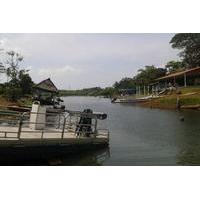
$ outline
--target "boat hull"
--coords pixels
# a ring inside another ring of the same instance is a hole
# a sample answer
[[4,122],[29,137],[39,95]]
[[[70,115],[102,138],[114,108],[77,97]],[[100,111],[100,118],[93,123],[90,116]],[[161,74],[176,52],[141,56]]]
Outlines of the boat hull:
[[49,141],[47,142],[34,143],[32,142],[26,143],[16,143],[9,146],[7,145],[0,145],[0,165],[21,165],[29,163],[35,164],[40,163],[47,163],[49,160],[60,157],[77,154],[84,152],[86,152],[92,150],[96,150],[108,147],[108,143],[104,141],[98,142],[92,141],[94,142],[88,143],[89,144],[79,142],[79,143],[62,142],[59,141],[50,143]]

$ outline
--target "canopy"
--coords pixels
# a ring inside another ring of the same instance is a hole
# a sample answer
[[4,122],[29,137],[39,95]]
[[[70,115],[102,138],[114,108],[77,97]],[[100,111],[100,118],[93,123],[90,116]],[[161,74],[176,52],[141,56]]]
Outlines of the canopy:
[[180,76],[189,75],[195,74],[199,72],[200,72],[200,67],[197,67],[189,69],[174,73],[168,75],[155,79],[155,81],[163,80],[172,78]]

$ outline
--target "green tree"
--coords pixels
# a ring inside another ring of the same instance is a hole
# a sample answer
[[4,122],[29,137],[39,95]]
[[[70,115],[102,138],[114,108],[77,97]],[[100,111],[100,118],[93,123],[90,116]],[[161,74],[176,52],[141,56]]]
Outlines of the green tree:
[[10,82],[5,84],[5,90],[3,95],[9,100],[14,101],[15,101],[21,98],[22,96],[22,91],[20,87],[18,82],[13,83],[12,81]]
[[19,73],[19,84],[22,91],[22,95],[31,94],[32,94],[33,88],[34,83],[33,82],[29,74],[27,73],[30,71],[26,70],[20,70]]
[[134,79],[130,78],[126,78],[128,77],[122,79],[118,82],[114,82],[116,83],[113,85],[114,88],[119,89],[130,89],[135,88],[135,83]]
[[[2,61],[0,59],[0,74],[5,73],[5,67]],[[3,51],[1,48],[0,50],[0,54],[2,50]]]
[[166,69],[162,68],[157,68],[153,65],[149,66],[145,66],[143,69],[139,69],[138,72],[138,73],[134,78],[137,85],[147,85],[154,81],[155,79],[165,75],[166,73]]
[[166,68],[168,72],[174,72],[184,69],[185,66],[183,62],[181,61],[170,61],[165,65],[165,69]]
[[107,87],[103,89],[99,94],[99,95],[108,97],[112,97],[112,96],[117,94],[118,93],[116,89],[112,87]]
[[6,63],[5,64],[6,68],[5,70],[9,80],[5,85],[5,90],[4,94],[6,98],[10,100],[15,101],[27,94],[32,94],[33,82],[31,78],[28,73],[28,70],[23,70],[25,69],[20,70],[19,67],[20,67],[20,63],[23,61],[23,57],[18,53],[13,51],[10,51],[6,53],[7,57]]
[[7,52],[6,71],[7,76],[12,80],[17,79],[17,77],[19,74],[19,66],[20,62],[24,61],[23,60],[23,57],[18,53],[14,51],[10,51],[8,52]]
[[173,48],[177,48],[177,49],[181,50],[180,56],[183,60],[183,61],[187,68],[191,68],[195,67],[200,66],[200,33],[178,33],[172,38],[170,42]]

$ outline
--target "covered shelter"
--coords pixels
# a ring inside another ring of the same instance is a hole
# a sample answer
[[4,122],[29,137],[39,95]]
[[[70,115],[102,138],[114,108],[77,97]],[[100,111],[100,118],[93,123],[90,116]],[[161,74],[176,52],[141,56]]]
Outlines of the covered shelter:
[[48,105],[53,105],[55,101],[55,98],[58,96],[59,92],[57,88],[51,80],[50,78],[47,79],[42,81],[34,86],[34,100],[36,100],[40,101],[40,103]]
[[155,79],[155,81],[160,82],[166,81],[164,82],[167,83],[173,83],[174,87],[177,83],[178,80],[181,83],[183,83],[183,86],[186,87],[189,85],[191,85],[200,84],[200,67],[196,67],[194,68],[193,68],[177,72],[169,74],[165,76]]

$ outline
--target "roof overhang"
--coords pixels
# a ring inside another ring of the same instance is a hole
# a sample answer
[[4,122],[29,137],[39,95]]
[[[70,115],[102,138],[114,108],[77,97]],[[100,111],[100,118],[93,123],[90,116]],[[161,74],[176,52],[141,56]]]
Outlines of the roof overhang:
[[174,73],[168,75],[155,79],[155,81],[158,81],[172,78],[176,77],[183,76],[186,74],[187,75],[191,75],[197,73],[195,72],[200,72],[200,67],[196,67],[191,69],[190,69]]

